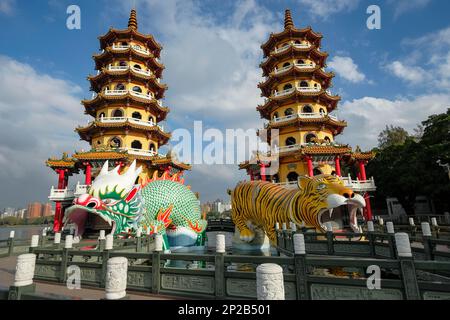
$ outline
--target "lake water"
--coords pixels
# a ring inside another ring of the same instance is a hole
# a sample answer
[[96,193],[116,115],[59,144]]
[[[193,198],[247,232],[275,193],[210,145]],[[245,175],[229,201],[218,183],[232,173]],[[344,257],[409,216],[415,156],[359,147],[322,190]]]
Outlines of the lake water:
[[0,240],[5,240],[9,238],[10,231],[14,230],[15,232],[15,239],[17,239],[30,240],[33,235],[41,235],[42,231],[45,226],[38,226],[32,225],[34,226],[14,226],[10,227],[4,226],[0,227]]

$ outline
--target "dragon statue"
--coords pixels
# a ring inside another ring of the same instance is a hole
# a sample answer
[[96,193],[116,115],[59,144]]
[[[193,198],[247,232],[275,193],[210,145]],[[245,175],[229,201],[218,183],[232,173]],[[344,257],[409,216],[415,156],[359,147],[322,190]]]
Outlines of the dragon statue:
[[233,209],[232,218],[239,231],[241,241],[251,243],[255,237],[255,228],[261,228],[272,242],[276,242],[275,224],[292,222],[299,226],[304,223],[307,227],[313,227],[320,231],[325,231],[325,222],[332,221],[339,207],[347,207],[349,213],[350,227],[355,232],[359,232],[357,217],[358,212],[362,214],[362,209],[366,204],[364,198],[345,186],[342,180],[338,177],[330,175],[320,175],[312,178],[308,177],[300,177],[297,189],[291,190],[270,182],[255,181],[251,182],[243,182],[237,185],[234,191],[230,191]]
[[101,171],[92,184],[87,194],[83,194],[74,200],[74,205],[67,209],[64,224],[75,223],[77,227],[77,236],[82,237],[86,220],[89,214],[94,214],[100,217],[111,226],[111,234],[120,237],[132,236],[140,229],[148,235],[161,234],[164,240],[164,250],[169,250],[171,246],[189,246],[202,245],[204,240],[207,222],[202,216],[198,199],[188,186],[184,186],[184,180],[177,174],[171,176],[166,172],[158,179],[158,172],[154,173],[153,179],[149,179],[141,184],[135,185],[136,180],[142,171],[142,167],[136,168],[136,161],[134,161],[125,174],[119,174],[120,166],[109,172],[109,162],[106,161]]

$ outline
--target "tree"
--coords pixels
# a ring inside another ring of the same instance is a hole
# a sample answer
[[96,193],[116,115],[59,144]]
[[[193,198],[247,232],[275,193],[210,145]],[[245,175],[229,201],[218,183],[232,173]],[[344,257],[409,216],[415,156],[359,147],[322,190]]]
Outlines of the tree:
[[393,125],[389,126],[385,126],[387,127],[379,134],[378,139],[379,147],[380,149],[384,149],[390,146],[397,145],[403,145],[409,136],[408,132],[404,129],[400,127],[395,127]]

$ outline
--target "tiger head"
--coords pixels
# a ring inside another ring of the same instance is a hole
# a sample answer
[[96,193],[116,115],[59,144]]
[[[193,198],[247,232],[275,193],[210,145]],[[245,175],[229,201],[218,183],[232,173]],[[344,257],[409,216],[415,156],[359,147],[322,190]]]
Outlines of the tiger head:
[[319,175],[312,177],[300,177],[298,183],[301,194],[302,201],[300,201],[297,210],[299,214],[293,214],[291,218],[298,224],[302,224],[302,220],[308,225],[313,226],[323,231],[326,231],[325,223],[333,220],[333,213],[339,212],[342,217],[345,211],[340,211],[344,207],[348,208],[350,227],[355,232],[359,232],[357,217],[359,211],[362,215],[362,210],[366,205],[365,199],[361,195],[357,194],[351,189],[345,186],[343,182],[339,177],[331,175]]

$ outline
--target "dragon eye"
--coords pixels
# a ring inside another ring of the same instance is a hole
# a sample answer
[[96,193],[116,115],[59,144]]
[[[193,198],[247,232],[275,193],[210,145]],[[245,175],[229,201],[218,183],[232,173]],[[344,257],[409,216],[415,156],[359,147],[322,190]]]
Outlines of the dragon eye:
[[107,205],[113,205],[118,202],[118,201],[111,199],[107,199],[103,200],[103,203]]

